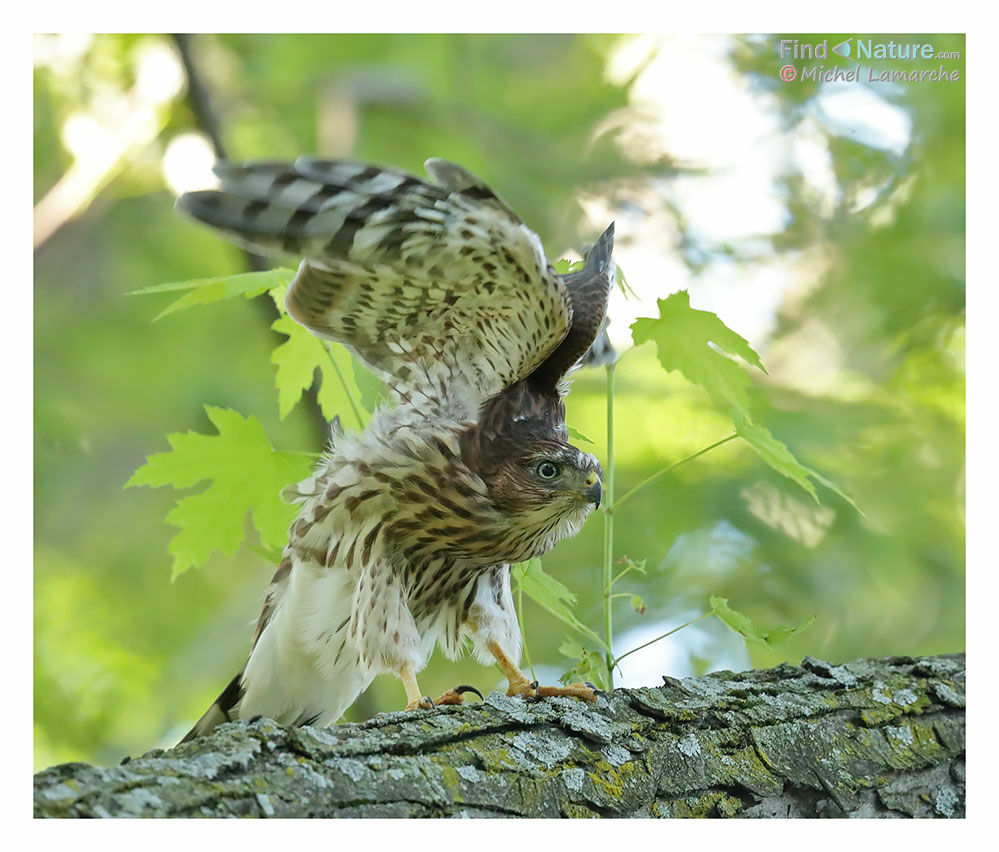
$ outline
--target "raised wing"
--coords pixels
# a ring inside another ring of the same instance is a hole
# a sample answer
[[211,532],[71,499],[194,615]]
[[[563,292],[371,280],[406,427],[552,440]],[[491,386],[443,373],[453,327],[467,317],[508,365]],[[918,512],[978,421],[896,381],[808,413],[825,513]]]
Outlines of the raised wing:
[[[540,389],[556,388],[565,375],[588,353],[600,333],[606,318],[610,287],[614,279],[616,268],[613,260],[614,226],[612,222],[587,254],[582,268],[561,277],[570,298],[572,309],[571,328],[567,335],[530,377],[531,382]],[[602,357],[594,352],[594,360]]]
[[486,185],[461,167],[439,160],[428,161],[427,170],[438,183],[428,183],[402,171],[345,161],[301,158],[294,163],[222,164],[218,169],[222,190],[188,193],[178,200],[179,208],[254,249],[305,256],[285,299],[289,313],[316,335],[343,342],[380,373],[399,398],[410,403],[440,405],[462,416],[473,416],[482,402],[533,372],[569,334],[573,309],[564,283],[547,262],[540,241]]

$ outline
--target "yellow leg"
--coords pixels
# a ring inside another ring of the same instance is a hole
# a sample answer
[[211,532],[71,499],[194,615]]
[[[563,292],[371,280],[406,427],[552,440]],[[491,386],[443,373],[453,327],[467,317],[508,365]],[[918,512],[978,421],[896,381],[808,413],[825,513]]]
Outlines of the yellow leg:
[[426,696],[422,695],[418,685],[414,669],[412,665],[407,663],[398,672],[406,692],[407,702],[406,710],[423,709],[431,709],[434,705],[432,701]]
[[495,641],[489,641],[486,646],[509,682],[508,696],[537,697],[566,696],[578,698],[588,701],[596,701],[597,695],[595,690],[583,683],[577,683],[562,687],[539,686],[536,682],[531,682],[518,666],[510,659]]

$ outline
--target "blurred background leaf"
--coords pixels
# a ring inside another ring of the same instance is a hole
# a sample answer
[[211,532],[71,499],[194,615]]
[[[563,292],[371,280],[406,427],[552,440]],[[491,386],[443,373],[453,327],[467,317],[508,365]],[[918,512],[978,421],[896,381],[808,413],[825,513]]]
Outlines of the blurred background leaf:
[[[551,257],[575,260],[612,219],[617,221],[618,257],[634,295],[613,292],[610,333],[621,350],[636,316],[656,317],[656,300],[687,289],[692,308],[713,312],[751,345],[768,371],[747,388],[754,417],[804,464],[828,476],[865,511],[822,489],[820,506],[735,440],[657,480],[631,498],[616,519],[615,556],[645,561],[646,572],[630,572],[615,618],[618,655],[701,615],[717,595],[757,625],[812,625],[779,646],[746,643],[716,618],[705,619],[622,660],[616,682],[631,686],[721,668],[768,665],[810,654],[838,661],[867,655],[952,652],[964,646],[964,64],[956,84],[783,84],[776,78],[778,37],[817,43],[823,34],[742,37],[367,35],[194,36],[189,43],[228,152],[233,159],[347,156],[419,170],[430,155],[452,159],[480,174],[540,233]],[[194,111],[175,43],[163,35],[38,35],[35,40],[35,108],[35,759],[38,767],[65,760],[111,761],[179,738],[241,665],[273,566],[251,547],[169,582],[172,493],[121,488],[148,454],[164,449],[167,432],[213,433],[205,404],[256,417],[274,448],[319,451],[326,441],[314,395],[279,409],[270,354],[287,336],[270,329],[277,316],[267,295],[202,305],[151,322],[178,294],[124,295],[150,285],[245,272],[241,251],[172,212],[174,194],[207,185],[214,154]],[[663,370],[647,344],[624,358],[616,372],[618,492],[731,432],[731,423],[702,390]],[[574,616],[590,627],[600,624],[601,525],[593,520],[544,559],[544,571],[577,596]],[[552,683],[582,647],[566,626],[525,599],[525,626],[536,675]],[[605,460],[603,374],[583,369],[568,400],[568,420]],[[502,681],[498,670],[434,657],[420,684],[431,695],[465,681],[487,690]],[[378,678],[347,718],[402,706],[402,690],[392,678]],[[962,36],[919,36],[939,50],[965,51]],[[589,653],[575,675],[584,677],[599,659]],[[378,389],[353,378],[369,402]]]

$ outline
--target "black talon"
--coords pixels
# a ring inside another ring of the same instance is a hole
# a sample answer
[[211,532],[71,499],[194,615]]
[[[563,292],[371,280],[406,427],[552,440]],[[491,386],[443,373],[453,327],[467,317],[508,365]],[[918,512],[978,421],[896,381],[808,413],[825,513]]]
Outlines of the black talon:
[[464,693],[469,692],[476,694],[480,699],[484,701],[484,697],[481,692],[474,687],[469,685],[460,685],[455,687],[453,691],[459,695],[463,695]]
[[427,696],[423,696],[421,700],[427,702],[431,707],[427,709],[436,709],[436,705],[434,701]]

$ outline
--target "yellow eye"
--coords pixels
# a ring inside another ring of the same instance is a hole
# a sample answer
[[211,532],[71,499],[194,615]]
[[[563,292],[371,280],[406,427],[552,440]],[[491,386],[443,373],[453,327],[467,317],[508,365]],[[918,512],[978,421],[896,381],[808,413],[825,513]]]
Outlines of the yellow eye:
[[550,461],[542,461],[537,468],[537,474],[541,479],[548,480],[556,478],[559,474],[561,472],[559,466]]

